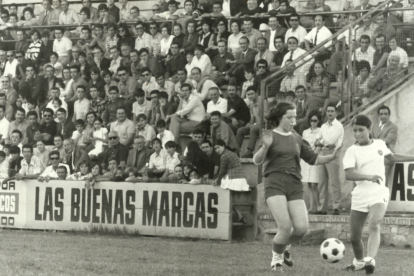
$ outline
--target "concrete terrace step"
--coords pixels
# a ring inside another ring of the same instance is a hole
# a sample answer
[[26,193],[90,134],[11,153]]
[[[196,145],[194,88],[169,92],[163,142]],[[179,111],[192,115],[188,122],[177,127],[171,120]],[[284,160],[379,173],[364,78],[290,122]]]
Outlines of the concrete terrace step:
[[[320,245],[324,240],[324,230],[322,229],[316,229],[312,230],[308,230],[308,231],[299,243],[299,244],[306,245]],[[278,230],[279,229],[276,228],[272,229],[266,229],[264,232],[264,237],[263,242],[266,244],[272,244],[274,238],[278,231]]]

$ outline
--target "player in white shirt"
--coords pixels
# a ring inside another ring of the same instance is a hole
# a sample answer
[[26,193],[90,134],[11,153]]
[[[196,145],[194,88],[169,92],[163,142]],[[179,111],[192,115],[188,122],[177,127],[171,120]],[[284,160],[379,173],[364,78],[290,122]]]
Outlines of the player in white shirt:
[[[352,264],[347,266],[345,270],[354,271],[365,270],[366,274],[373,274],[375,267],[375,257],[378,251],[380,243],[380,225],[386,211],[389,198],[389,190],[386,186],[385,181],[385,174],[384,157],[391,162],[410,162],[414,161],[414,156],[404,155],[392,153],[387,147],[384,141],[370,139],[370,135],[372,123],[369,118],[364,115],[357,115],[352,123],[353,130],[357,143],[348,148],[343,159],[346,180],[356,181],[356,186],[352,192],[351,212],[350,217],[351,241],[355,257]],[[363,243],[361,238],[364,225],[369,214],[369,236],[367,248],[367,258],[363,256],[364,248]]]

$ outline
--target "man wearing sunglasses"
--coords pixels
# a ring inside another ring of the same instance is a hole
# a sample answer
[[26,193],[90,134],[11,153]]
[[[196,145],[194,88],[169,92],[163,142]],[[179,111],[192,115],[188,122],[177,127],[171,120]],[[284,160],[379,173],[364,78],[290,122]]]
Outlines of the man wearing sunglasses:
[[146,32],[145,33],[144,24],[142,21],[138,21],[135,25],[135,29],[137,33],[137,37],[135,41],[135,48],[138,52],[139,51],[144,48],[146,48],[148,49],[150,54],[152,53],[151,40],[151,35]]
[[304,46],[304,39],[307,34],[307,33],[306,29],[299,24],[300,20],[300,16],[297,14],[291,14],[288,19],[291,28],[287,30],[285,38],[285,42],[287,43],[288,42],[288,38],[292,37],[292,36],[297,38],[300,44],[300,45]]
[[49,153],[49,158],[51,165],[47,167],[46,168],[43,172],[38,178],[39,183],[40,182],[44,182],[42,181],[48,182],[52,179],[59,179],[59,177],[57,173],[58,168],[62,166],[64,166],[68,172],[70,170],[69,169],[68,165],[61,163],[60,162],[60,153],[57,151],[53,151]]
[[124,168],[125,168],[127,159],[128,157],[128,148],[122,144],[120,143],[118,133],[115,131],[110,131],[108,135],[109,147],[109,149],[98,155],[98,159],[101,164],[104,171],[106,172],[108,168],[109,159],[110,160],[115,159],[119,165],[120,166]]
[[53,147],[54,143],[53,142],[53,138],[57,133],[57,124],[54,120],[53,117],[54,113],[52,109],[48,108],[46,108],[43,112],[43,122],[40,126],[39,130],[42,135],[42,139],[44,142],[46,146],[48,146]]
[[145,93],[145,97],[146,97],[148,101],[150,98],[150,92],[154,90],[158,90],[159,88],[159,86],[157,82],[156,81],[155,77],[153,77],[152,72],[148,67],[144,67],[141,71],[141,77],[143,78],[144,82],[142,86],[142,90],[143,89]]

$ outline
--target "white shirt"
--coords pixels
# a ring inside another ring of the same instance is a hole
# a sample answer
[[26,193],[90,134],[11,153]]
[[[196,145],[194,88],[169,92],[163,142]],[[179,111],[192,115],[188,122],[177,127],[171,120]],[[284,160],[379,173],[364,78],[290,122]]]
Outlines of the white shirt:
[[[66,101],[65,102],[65,97],[61,95],[59,98],[62,102],[61,108],[66,109],[64,110],[68,111],[68,107]],[[54,109],[53,104],[53,100],[52,100],[47,104],[46,108],[49,108]]]
[[182,106],[181,110],[177,111],[176,114],[183,117],[183,116],[187,115],[187,119],[193,121],[201,122],[204,119],[205,115],[205,110],[203,105],[200,99],[192,93],[189,97],[188,100],[182,100]]
[[8,76],[9,74],[13,76],[11,77],[15,77],[16,73],[16,70],[18,63],[17,59],[13,59],[12,63],[11,64],[8,60],[6,63],[5,68],[3,75]]
[[59,40],[55,39],[53,43],[53,51],[57,53],[60,56],[58,57],[68,56],[68,51],[72,49],[73,44],[71,40],[70,39],[66,37],[62,37],[61,40]]
[[144,100],[143,104],[139,104],[138,102],[134,102],[132,107],[133,111],[133,115],[134,113],[137,117],[140,114],[146,114],[144,113],[151,110],[152,105],[150,101],[146,100],[146,98],[144,98]]
[[[311,43],[313,43],[314,45],[315,46],[320,44],[320,43],[329,38],[333,35],[332,34],[329,30],[329,29],[324,26],[323,26],[318,30],[316,27],[311,30],[305,37],[304,39]],[[332,42],[330,41],[326,43],[325,43],[324,47],[327,48],[331,46]],[[316,41],[316,45],[315,45],[315,39]]]
[[170,35],[167,41],[165,38],[161,39],[160,44],[160,52],[163,54],[167,55],[169,51],[171,44],[174,38],[174,36],[172,35]]
[[407,68],[408,66],[408,57],[407,52],[403,49],[397,46],[397,48],[396,49],[391,51],[388,56],[387,65],[390,65],[390,57],[393,55],[397,55],[400,57],[400,61],[399,64],[401,64],[403,68]]
[[384,157],[392,153],[383,140],[373,140],[372,144],[364,146],[360,146],[355,144],[348,148],[344,156],[343,163],[344,170],[354,168],[355,173],[370,175],[375,174],[381,176],[380,184],[368,180],[360,181],[356,181],[357,186],[352,193],[353,194],[361,192],[365,195],[376,194],[382,191],[387,191],[388,189],[385,185],[385,174]]
[[269,50],[272,52],[278,51],[277,50],[274,45],[274,38],[277,31],[278,30],[270,30],[269,45]]
[[[45,177],[47,176],[51,178],[58,178],[57,172],[54,170],[52,165],[47,167],[46,168],[40,176]],[[61,163],[59,163],[58,167],[63,166],[65,166],[69,175],[70,171],[70,170],[68,165]]]
[[118,68],[121,66],[122,58],[120,55],[116,60],[111,60],[110,67],[109,66],[109,71],[113,71],[111,72],[116,73]]
[[229,17],[231,16],[230,9],[230,0],[223,0],[222,7],[222,12],[220,12],[224,15],[222,16]]
[[[299,25],[296,30],[293,30],[293,28],[288,29],[285,36],[285,43],[287,43],[289,38],[291,37],[295,37],[298,39],[299,43],[304,42],[304,40],[307,34],[308,34],[305,28]],[[319,41],[319,38],[318,39]]]
[[167,152],[166,157],[166,169],[170,170],[168,171],[170,172],[174,172],[175,166],[181,163],[181,162],[178,157],[178,153],[176,152],[175,152],[172,157]]
[[164,151],[162,149],[158,155],[155,151],[150,157],[149,164],[149,169],[153,169],[154,168],[160,170],[165,170],[166,168],[166,157],[167,153]]
[[[309,55],[304,58],[305,61],[309,61],[307,63],[301,66],[300,65],[304,62],[298,62],[295,67],[300,67],[294,71],[297,73],[300,73],[306,75],[309,71],[309,69],[313,62],[313,59],[311,55]],[[304,54],[308,52],[307,51],[300,48],[297,48],[293,53],[292,58],[293,62],[295,60]],[[287,60],[289,60],[291,56],[291,51],[290,51],[284,56],[283,61],[281,67],[284,67]]]
[[155,79],[156,78],[152,76],[149,82],[145,82],[143,83],[142,88],[146,94],[146,98],[149,98],[150,96],[150,92],[154,90],[158,90],[159,88],[159,86]]
[[227,99],[226,99],[219,97],[217,103],[214,103],[213,100],[209,101],[207,104],[207,113],[211,114],[214,111],[219,111],[221,114],[226,113],[227,113],[227,109],[228,105]]
[[369,62],[372,69],[373,65],[373,62],[375,50],[372,46],[369,46],[366,52],[362,52],[360,47],[355,50],[355,54],[357,61],[365,60]]
[[164,136],[163,134],[162,139],[160,135],[161,134],[157,134],[157,138],[161,139],[163,148],[165,148],[165,144],[169,141],[174,141],[175,139],[175,138],[171,131],[170,131],[166,129],[164,131]]
[[[211,62],[210,58],[205,54],[203,54],[200,58],[199,60],[197,56],[194,56],[190,66],[193,68],[197,67],[201,69],[202,76],[203,75],[205,75],[210,74],[212,65]],[[191,72],[190,70],[189,74]]]
[[330,125],[329,121],[323,124],[321,128],[321,133],[322,137],[321,143],[325,145],[325,146],[335,144],[336,146],[337,147],[341,145],[343,140],[344,134],[344,129],[342,124],[336,119],[334,119]]
[[6,139],[10,137],[8,137],[8,132],[10,123],[5,117],[1,120],[0,121],[0,134],[2,135],[1,137],[2,139]]
[[43,167],[42,163],[38,157],[33,155],[31,158],[30,163],[31,164],[27,164],[26,158],[21,161],[21,169],[19,170],[19,174],[26,175],[30,175],[39,174],[42,172],[43,168]]

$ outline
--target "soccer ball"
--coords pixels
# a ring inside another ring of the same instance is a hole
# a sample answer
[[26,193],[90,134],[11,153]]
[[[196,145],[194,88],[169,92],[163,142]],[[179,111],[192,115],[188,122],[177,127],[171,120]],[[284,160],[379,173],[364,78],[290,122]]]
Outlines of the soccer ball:
[[320,254],[324,260],[325,260],[331,263],[334,263],[338,262],[344,257],[345,253],[345,247],[343,243],[338,239],[334,238],[332,238],[325,240],[321,245],[320,250]]

